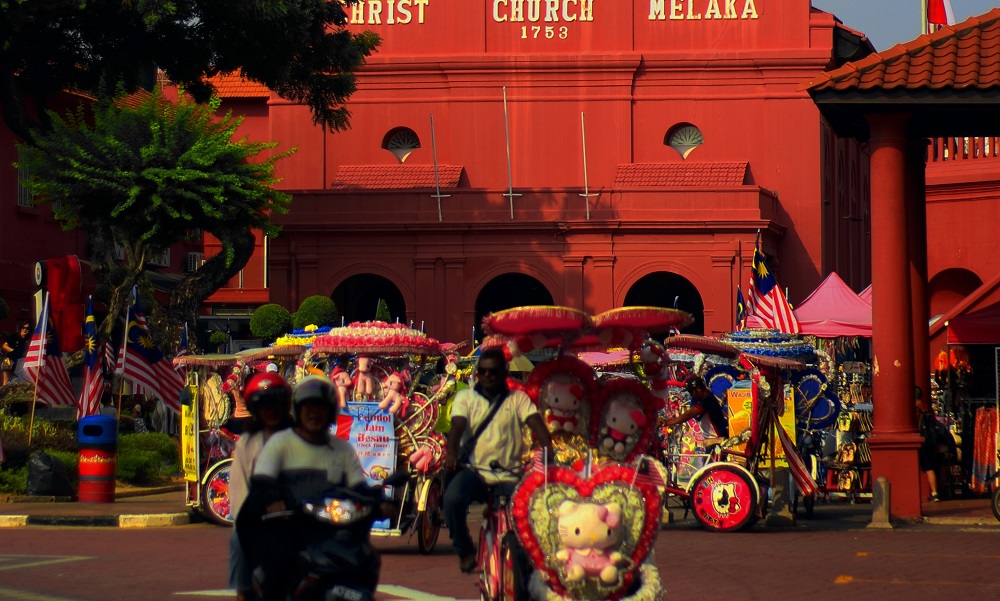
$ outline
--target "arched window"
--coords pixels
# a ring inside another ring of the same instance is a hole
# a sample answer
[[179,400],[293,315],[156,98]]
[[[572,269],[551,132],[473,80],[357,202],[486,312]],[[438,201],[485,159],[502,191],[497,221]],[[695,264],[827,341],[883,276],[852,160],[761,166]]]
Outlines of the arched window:
[[664,138],[664,144],[672,148],[680,154],[684,159],[696,148],[704,143],[703,135],[697,127],[689,123],[679,123],[668,130]]
[[398,127],[389,131],[384,137],[381,147],[395,155],[400,163],[403,163],[412,151],[421,147],[419,138],[413,130],[405,127]]

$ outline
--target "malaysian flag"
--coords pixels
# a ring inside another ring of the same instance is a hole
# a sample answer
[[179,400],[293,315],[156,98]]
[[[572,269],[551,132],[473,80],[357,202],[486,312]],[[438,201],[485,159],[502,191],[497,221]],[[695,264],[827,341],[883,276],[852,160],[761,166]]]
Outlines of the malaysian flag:
[[55,406],[73,406],[76,398],[59,346],[57,334],[53,326],[48,323],[48,295],[46,295],[41,316],[30,341],[24,360],[24,372],[36,387],[38,400],[45,404]]
[[747,307],[741,290],[738,286],[736,297],[736,331],[740,331],[744,329],[747,315]]
[[758,231],[753,258],[748,295],[749,306],[748,315],[755,315],[764,327],[787,333],[800,333],[800,326],[785,296],[772,273],[767,266],[764,255],[760,249],[760,236]]
[[184,382],[183,377],[171,367],[154,343],[135,290],[132,303],[129,307],[124,341],[117,360],[116,371],[124,378],[130,381],[140,390],[146,391],[163,400],[167,407],[175,412],[180,412],[179,394]]
[[104,392],[105,382],[103,376],[103,361],[102,354],[97,342],[96,322],[93,313],[93,305],[92,298],[89,298],[86,304],[83,332],[85,346],[83,387],[81,391],[77,415],[78,419],[100,413],[101,409],[101,398]]

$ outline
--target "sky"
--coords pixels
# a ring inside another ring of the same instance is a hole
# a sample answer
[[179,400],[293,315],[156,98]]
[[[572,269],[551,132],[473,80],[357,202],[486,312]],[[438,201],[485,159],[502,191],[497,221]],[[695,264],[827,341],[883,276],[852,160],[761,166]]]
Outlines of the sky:
[[[924,0],[812,0],[812,6],[835,15],[848,27],[865,33],[878,51],[886,50],[896,44],[913,40],[921,34],[921,4]],[[1000,0],[950,0],[957,23],[973,16],[978,16],[1000,5]]]

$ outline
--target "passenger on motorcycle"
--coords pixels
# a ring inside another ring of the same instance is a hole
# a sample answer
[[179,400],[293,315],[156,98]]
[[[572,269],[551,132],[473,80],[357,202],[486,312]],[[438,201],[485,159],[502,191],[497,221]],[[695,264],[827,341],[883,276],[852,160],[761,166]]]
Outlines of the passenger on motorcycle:
[[[229,482],[230,511],[235,521],[246,498],[255,464],[265,444],[274,434],[291,426],[291,405],[292,389],[285,380],[275,373],[265,373],[252,376],[242,391],[251,418],[246,430],[236,443]],[[236,589],[236,601],[244,601],[253,597],[251,574],[244,557],[235,527],[230,542],[230,586]]]
[[261,521],[259,516],[293,509],[304,501],[319,498],[331,487],[366,488],[365,478],[356,452],[348,442],[331,435],[330,426],[336,422],[339,406],[334,385],[325,377],[309,376],[299,382],[293,393],[294,428],[275,433],[264,447],[253,471],[250,493],[237,522],[240,537],[249,560],[259,567],[263,582],[261,594],[264,600],[285,599],[296,555],[302,544],[295,528],[280,520]]
[[[476,550],[466,521],[470,503],[487,501],[490,486],[504,484],[512,486],[515,477],[510,474],[520,466],[525,449],[521,432],[521,424],[527,424],[541,448],[546,449],[549,457],[554,457],[550,436],[542,418],[525,392],[519,390],[509,391],[507,384],[507,361],[501,349],[493,348],[481,352],[477,366],[478,383],[472,388],[460,391],[454,400],[451,411],[451,427],[448,438],[444,466],[451,476],[443,500],[443,512],[460,564],[460,570],[467,573],[474,571],[477,563]],[[498,403],[492,418],[479,433],[480,426]]]

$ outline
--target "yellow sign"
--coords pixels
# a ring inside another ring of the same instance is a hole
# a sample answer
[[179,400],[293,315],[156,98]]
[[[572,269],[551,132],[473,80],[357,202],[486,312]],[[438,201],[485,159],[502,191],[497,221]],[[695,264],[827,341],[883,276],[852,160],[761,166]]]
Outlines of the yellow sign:
[[198,434],[196,419],[197,413],[197,391],[195,388],[192,395],[193,403],[184,403],[181,407],[181,457],[185,480],[196,483],[199,481]]

